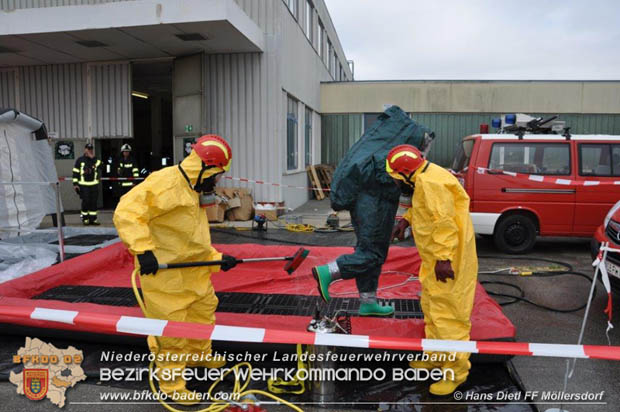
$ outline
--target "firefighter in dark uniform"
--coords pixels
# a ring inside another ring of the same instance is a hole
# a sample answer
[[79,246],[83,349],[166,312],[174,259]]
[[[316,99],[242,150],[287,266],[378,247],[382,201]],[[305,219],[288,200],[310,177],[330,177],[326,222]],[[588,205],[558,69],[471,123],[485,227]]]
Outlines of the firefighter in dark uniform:
[[97,218],[97,204],[99,187],[101,170],[101,161],[94,156],[92,144],[88,143],[85,147],[84,152],[84,156],[78,158],[73,169],[73,181],[74,189],[80,197],[82,201],[81,208],[81,217],[84,225],[99,225]]
[[[136,161],[131,155],[132,147],[128,144],[124,144],[121,148],[121,158],[118,165],[117,176],[121,178],[139,178],[139,172]],[[134,187],[135,181],[120,180],[119,185],[119,197],[121,197]]]

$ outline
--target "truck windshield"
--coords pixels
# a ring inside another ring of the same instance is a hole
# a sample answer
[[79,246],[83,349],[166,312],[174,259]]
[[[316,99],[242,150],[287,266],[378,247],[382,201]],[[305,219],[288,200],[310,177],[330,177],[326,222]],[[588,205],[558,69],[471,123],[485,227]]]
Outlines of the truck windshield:
[[463,140],[461,144],[458,149],[453,162],[452,169],[456,172],[461,172],[464,168],[468,166],[474,144],[473,138],[468,140]]

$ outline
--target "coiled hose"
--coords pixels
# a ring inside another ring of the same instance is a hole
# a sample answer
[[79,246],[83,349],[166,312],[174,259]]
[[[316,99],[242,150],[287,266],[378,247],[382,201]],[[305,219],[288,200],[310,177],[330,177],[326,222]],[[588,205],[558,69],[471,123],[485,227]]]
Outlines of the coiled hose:
[[[238,378],[239,374],[237,372],[231,398],[241,400],[241,403],[252,403],[250,395],[261,395],[267,397],[283,404],[298,412],[303,412],[303,410],[295,405],[266,391],[256,390],[252,389],[248,390],[247,388],[251,380],[252,372],[251,374],[252,367],[250,363],[246,362],[242,362],[235,365],[211,385],[207,393],[207,399],[212,399],[211,395],[213,391],[222,381],[227,375],[234,371],[238,371],[241,367],[247,367],[249,370],[246,381],[242,383]],[[231,406],[231,402],[222,400],[218,400],[213,402],[206,408],[195,411],[198,412],[219,412],[224,410]],[[133,271],[131,278],[131,284],[137,301],[143,313],[147,315],[146,307],[137,287],[136,276],[137,271]],[[158,394],[152,375],[154,360],[149,363],[149,385],[154,395]],[[187,411],[177,409],[167,403],[159,396],[155,396],[161,405],[169,411],[174,412],[185,412]],[[157,358],[160,346],[158,337],[155,337],[158,349],[153,358]]]

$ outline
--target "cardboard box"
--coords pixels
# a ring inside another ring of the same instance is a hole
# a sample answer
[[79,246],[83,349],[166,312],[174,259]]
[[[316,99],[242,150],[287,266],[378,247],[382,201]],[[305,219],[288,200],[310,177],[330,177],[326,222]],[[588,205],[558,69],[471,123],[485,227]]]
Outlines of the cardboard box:
[[227,207],[227,203],[218,198],[216,201],[216,205],[212,206],[206,208],[207,217],[209,222],[214,223],[220,223],[225,221],[225,215]]
[[238,197],[240,201],[240,206],[232,210],[230,214],[233,219],[237,221],[246,221],[252,219],[254,212],[254,204],[252,195],[248,189],[237,189]]
[[228,200],[229,205],[226,216],[228,220],[235,221],[247,221],[252,219],[254,212],[253,203],[253,199],[248,189],[238,188],[223,188],[222,193]]
[[273,204],[262,204],[258,203],[254,205],[255,215],[265,215],[266,219],[270,221],[278,221],[277,207]]
[[228,205],[227,209],[230,211],[232,209],[239,208],[241,205],[241,201],[240,197],[236,196],[228,200]]

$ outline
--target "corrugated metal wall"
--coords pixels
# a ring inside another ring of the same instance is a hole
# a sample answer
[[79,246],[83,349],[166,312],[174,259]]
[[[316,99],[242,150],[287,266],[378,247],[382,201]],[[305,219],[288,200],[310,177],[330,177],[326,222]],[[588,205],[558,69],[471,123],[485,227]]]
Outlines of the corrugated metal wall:
[[447,166],[451,165],[454,154],[462,137],[479,132],[479,124],[486,123],[490,125],[492,118],[497,115],[487,114],[459,113],[451,114],[415,113],[411,116],[415,121],[429,128],[435,132],[436,137],[429,155],[429,160],[443,166]]
[[17,72],[13,68],[8,70],[0,70],[0,109],[5,108],[15,108],[17,105],[17,96],[16,81],[15,77]]
[[[231,144],[233,159],[230,175],[272,182],[280,182],[282,172],[280,139],[279,115],[282,111],[276,74],[277,61],[268,53],[241,53],[239,54],[205,55],[204,69],[205,73],[205,120],[206,132],[222,134]],[[259,200],[281,200],[281,189],[265,185],[247,185]],[[235,181],[235,186],[244,186]]]
[[[51,132],[56,132],[59,138],[112,138],[133,137],[131,109],[131,91],[129,62],[106,64],[71,64],[36,66],[23,66],[19,68],[19,84],[20,102],[18,109],[44,121]],[[92,129],[89,133],[89,124],[92,124]]]
[[[268,18],[269,14],[269,9],[273,8],[273,4],[267,4],[269,3],[273,3],[273,1],[282,1],[280,0],[234,0],[245,13],[260,27],[265,30],[267,26],[273,24],[273,20]],[[271,30],[268,32],[272,32],[272,28]]]
[[87,122],[87,97],[84,64],[65,64],[63,65],[33,66],[20,67],[20,105],[19,109],[45,122],[49,131],[56,132],[59,138],[84,138],[88,137]]
[[362,135],[362,114],[350,114],[348,115],[323,115],[321,127],[321,156],[320,163],[336,165],[343,157],[346,152]]
[[[436,133],[436,138],[429,156],[430,160],[443,166],[450,166],[456,149],[462,137],[479,132],[479,125],[485,123],[490,125],[492,118],[499,117],[501,113],[485,113],[481,114],[463,113],[415,113],[411,116],[418,122],[428,127]],[[323,115],[322,152],[322,162],[336,164],[341,160],[345,152],[356,141],[351,136],[351,132],[338,125],[347,123],[351,117],[358,117],[361,126],[361,114],[341,114],[339,115]],[[620,115],[614,114],[560,114],[560,119],[566,121],[567,126],[571,126],[571,134],[607,134],[620,135]],[[549,114],[531,114],[535,116],[549,116]],[[327,124],[333,125],[328,127]]]
[[129,63],[91,64],[87,65],[90,79],[91,109],[90,116],[92,127],[91,133],[93,137],[104,138],[118,138],[133,137],[131,98],[131,76]]
[[[233,153],[233,160],[229,175],[279,183],[282,179],[282,161],[284,154],[281,144],[283,131],[280,126],[280,121],[286,118],[280,101],[281,87],[277,44],[268,44],[264,53],[210,54],[204,55],[204,131],[208,133],[219,133],[230,142]],[[234,0],[268,35],[279,29],[282,9],[281,0]],[[251,189],[257,201],[282,201],[282,190],[276,187],[264,185],[244,184],[230,181],[226,184]]]
[[564,115],[560,115],[560,120],[565,120],[568,127],[571,127],[571,133],[578,134],[603,134],[620,135],[620,115],[606,114],[592,114],[588,115],[578,114],[568,114]]
[[0,0],[0,9],[3,10],[26,9],[31,8],[36,8],[55,7],[77,5],[88,5],[114,2],[129,1],[136,1],[134,0]]

